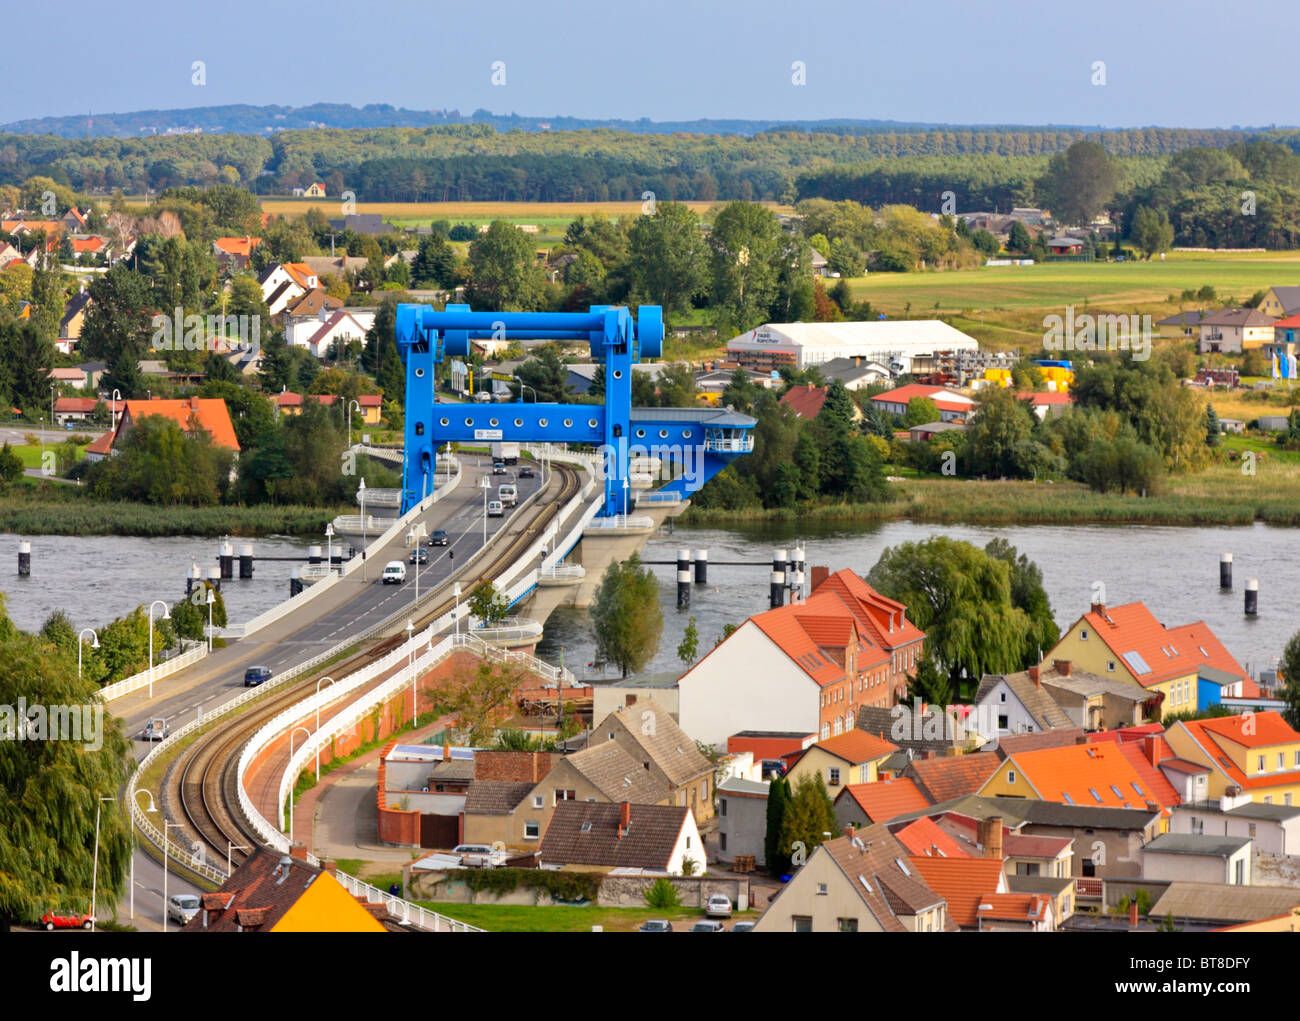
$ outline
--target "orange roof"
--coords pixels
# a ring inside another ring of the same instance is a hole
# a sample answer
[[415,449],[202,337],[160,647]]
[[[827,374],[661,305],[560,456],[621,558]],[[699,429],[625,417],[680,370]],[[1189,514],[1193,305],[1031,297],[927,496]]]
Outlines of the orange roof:
[[1213,667],[1245,680],[1248,676],[1204,622],[1197,622],[1175,628],[1165,628],[1141,601],[1115,607],[1100,607],[1098,613],[1091,610],[1081,617],[1104,643],[1122,659],[1141,685],[1148,687],[1166,680],[1195,673],[1201,664]]
[[1300,742],[1300,734],[1293,730],[1276,711],[1268,711],[1259,713],[1183,722],[1174,725],[1184,728],[1200,747],[1213,766],[1231,778],[1234,784],[1245,789],[1258,789],[1300,783],[1300,770],[1249,776],[1240,769],[1227,753],[1230,745],[1234,745],[1254,751],[1283,744]]
[[978,924],[978,905],[1005,888],[1002,860],[981,858],[951,858],[920,856],[911,856],[910,865],[920,873],[925,883],[947,901],[949,914],[959,926],[973,927]]
[[[836,597],[828,595],[811,597],[804,602],[781,607],[755,615],[749,619],[817,684],[823,686],[842,680],[845,676],[844,666],[821,651],[828,645],[841,647],[856,630],[854,617]],[[863,633],[861,638],[869,656],[871,644]],[[882,657],[887,655],[877,648]]]
[[928,817],[921,817],[897,831],[894,835],[908,850],[912,855],[934,857],[963,858],[972,857],[953,838]]
[[909,384],[874,396],[870,399],[874,402],[906,405],[914,398],[930,399],[938,410],[958,413],[971,412],[978,406],[973,400],[942,387],[922,384]]
[[160,415],[176,422],[184,431],[190,431],[192,420],[197,420],[198,427],[208,432],[214,445],[239,451],[240,448],[225,401],[221,399],[188,398],[173,400],[124,401],[125,409],[114,438],[114,444],[128,421],[151,415]]
[[779,403],[789,408],[799,417],[806,419],[813,419],[817,417],[825,402],[829,387],[818,387],[811,385],[794,385],[780,399]]
[[1297,314],[1276,320],[1273,324],[1274,329],[1281,327],[1291,328],[1300,327],[1300,314]]
[[897,745],[864,731],[855,729],[817,743],[814,747],[820,748],[850,763],[858,764],[888,755],[899,750]]
[[897,778],[890,780],[878,781],[871,783],[847,785],[835,801],[847,796],[856,802],[870,821],[884,823],[906,813],[922,810],[929,807],[929,802],[913,781],[908,778]]
[[916,758],[908,765],[907,770],[927,795],[937,803],[952,800],[965,795],[976,793],[998,767],[1000,760],[998,754],[992,750],[965,754],[937,757],[929,759]]
[[283,265],[290,277],[300,286],[309,291],[316,286],[310,281],[317,276],[307,263],[284,263]]
[[[1094,807],[1099,806],[1144,809],[1147,801],[1156,801],[1164,807],[1180,804],[1180,800],[1170,784],[1155,785],[1148,775],[1139,772],[1120,746],[1101,743],[1067,746],[1027,751],[1009,757],[1007,761],[1018,775],[1017,783],[1027,783],[1041,800]],[[1000,770],[990,782],[1005,771]]]
[[978,907],[978,918],[1005,921],[1045,921],[1052,898],[1044,894],[1031,894],[1005,893],[987,895],[981,898]]
[[1073,399],[1069,393],[1049,391],[1045,392],[1026,392],[1017,394],[1018,398],[1026,401],[1032,406],[1064,405],[1072,403]]
[[110,452],[115,433],[111,432],[105,432],[86,447],[86,452],[95,454],[106,455]]
[[816,589],[814,594],[829,592],[836,593],[867,631],[876,645],[888,650],[925,638],[925,634],[906,617],[906,608],[903,604],[884,597],[851,569],[843,569],[832,574]]
[[105,244],[104,239],[97,236],[91,236],[87,237],[72,237],[69,239],[74,253],[93,252],[98,252]]
[[223,237],[215,239],[214,243],[220,250],[229,254],[247,257],[251,255],[252,251],[261,241],[261,237],[249,237]]

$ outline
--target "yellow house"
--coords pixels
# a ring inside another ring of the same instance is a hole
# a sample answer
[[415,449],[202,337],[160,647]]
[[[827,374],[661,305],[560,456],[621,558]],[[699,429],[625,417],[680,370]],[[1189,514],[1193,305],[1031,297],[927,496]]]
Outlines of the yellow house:
[[185,932],[381,932],[388,931],[380,919],[387,916],[382,904],[365,905],[345,889],[330,870],[309,865],[303,857],[283,855],[272,849],[260,846],[223,884],[216,893],[202,894],[198,911],[184,927]]
[[1289,316],[1300,312],[1300,287],[1294,286],[1276,286],[1268,289],[1257,309],[1268,315],[1279,318]]
[[1280,805],[1300,805],[1300,735],[1275,710],[1177,723],[1166,731],[1165,737],[1177,757],[1209,767],[1208,798],[1217,799],[1234,787],[1236,792],[1248,794],[1253,802]]
[[[1222,685],[1211,679],[1231,675],[1232,681],[1254,688],[1254,683],[1203,621],[1166,629],[1143,603],[1136,602],[1109,608],[1103,603],[1096,603],[1070,627],[1043,659],[1069,661],[1093,674],[1139,685],[1160,702],[1147,704],[1158,709],[1161,715],[1196,709],[1219,700],[1211,697]],[[1206,698],[1202,700],[1201,686],[1207,687]]]
[[326,189],[323,183],[315,182],[305,188],[303,193],[305,197],[326,197]]
[[802,777],[821,775],[833,800],[842,788],[852,785],[874,782],[879,779],[878,766],[890,755],[898,751],[898,747],[890,742],[862,730],[853,730],[812,745],[804,751],[785,774],[793,789]]

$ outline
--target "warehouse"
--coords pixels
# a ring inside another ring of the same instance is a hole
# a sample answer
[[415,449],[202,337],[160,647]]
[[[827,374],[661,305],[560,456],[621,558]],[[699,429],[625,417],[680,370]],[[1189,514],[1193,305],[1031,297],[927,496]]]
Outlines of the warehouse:
[[936,320],[883,321],[864,322],[766,324],[734,338],[727,345],[728,357],[751,369],[763,371],[785,367],[800,369],[822,364],[837,358],[863,358],[882,363],[897,373],[918,373],[931,371],[936,353],[979,350],[977,341],[944,322]]

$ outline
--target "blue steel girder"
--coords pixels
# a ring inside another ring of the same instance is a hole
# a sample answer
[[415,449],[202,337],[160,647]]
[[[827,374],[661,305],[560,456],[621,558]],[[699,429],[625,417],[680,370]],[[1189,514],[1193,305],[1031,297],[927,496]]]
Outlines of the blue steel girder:
[[[396,342],[407,369],[402,513],[432,492],[437,449],[448,442],[497,441],[591,444],[604,454],[604,517],[628,512],[630,458],[644,452],[682,463],[684,471],[666,489],[684,494],[699,488],[733,457],[748,451],[754,419],[712,409],[631,409],[631,366],[642,357],[658,358],[662,351],[663,325],[659,306],[641,306],[636,321],[624,307],[593,306],[588,313],[512,313],[472,312],[467,305],[450,304],[440,313],[430,306],[403,304],[396,311]],[[447,356],[465,357],[474,339],[547,339],[588,341],[594,359],[604,362],[605,396],[604,405],[514,402],[486,405],[435,402],[436,365]]]

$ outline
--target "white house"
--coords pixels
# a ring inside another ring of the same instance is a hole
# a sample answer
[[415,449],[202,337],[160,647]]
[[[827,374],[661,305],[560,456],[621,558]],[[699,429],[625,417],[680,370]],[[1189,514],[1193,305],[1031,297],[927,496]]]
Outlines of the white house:
[[295,300],[308,292],[320,286],[318,275],[305,263],[276,263],[269,267],[259,280],[263,298],[271,315],[276,315],[283,311]]
[[[324,320],[314,319],[294,323],[286,327],[286,340],[290,345],[306,347],[316,358],[325,358],[333,341],[344,343],[351,340],[364,342],[369,326],[363,322],[364,312],[360,315],[342,310],[334,310]],[[373,312],[368,317],[373,324]]]

